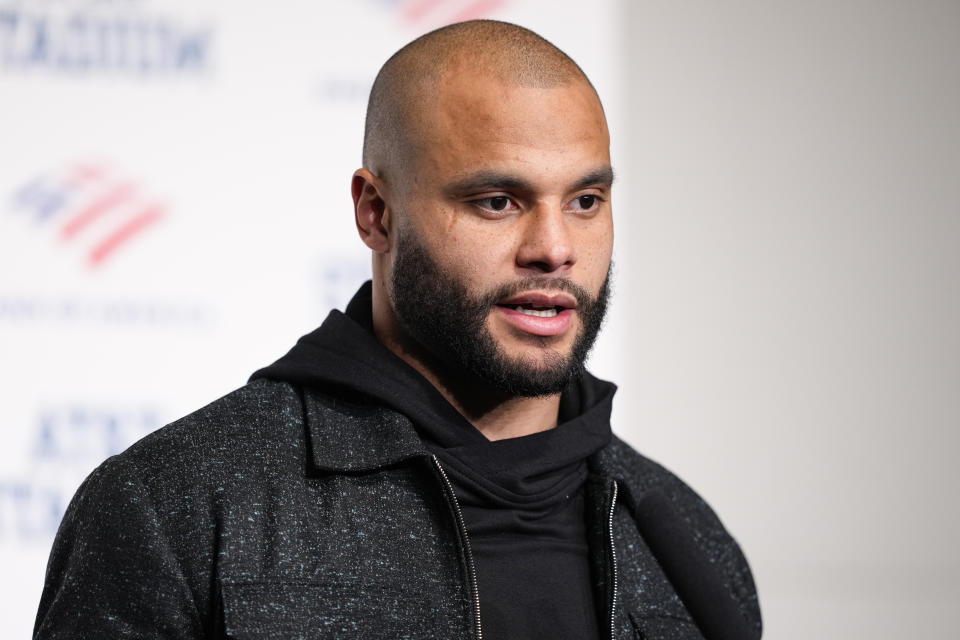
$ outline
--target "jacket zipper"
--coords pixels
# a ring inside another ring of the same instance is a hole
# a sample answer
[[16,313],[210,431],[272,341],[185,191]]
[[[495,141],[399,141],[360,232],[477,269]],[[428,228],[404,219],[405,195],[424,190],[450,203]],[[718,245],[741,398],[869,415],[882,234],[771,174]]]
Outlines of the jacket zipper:
[[611,579],[612,587],[610,601],[610,636],[610,640],[614,640],[615,636],[615,611],[617,603],[618,582],[617,557],[614,541],[613,528],[614,511],[616,504],[618,493],[618,486],[615,480],[612,483],[612,494],[608,516],[608,536],[611,566]]
[[[442,478],[446,490],[453,505],[458,528],[463,539],[468,569],[468,576],[472,590],[472,597],[475,621],[476,640],[482,640],[482,630],[480,614],[480,604],[476,569],[470,542],[467,532],[461,508],[457,499],[451,482],[435,454],[431,457]],[[612,510],[611,512],[611,524],[612,522]]]

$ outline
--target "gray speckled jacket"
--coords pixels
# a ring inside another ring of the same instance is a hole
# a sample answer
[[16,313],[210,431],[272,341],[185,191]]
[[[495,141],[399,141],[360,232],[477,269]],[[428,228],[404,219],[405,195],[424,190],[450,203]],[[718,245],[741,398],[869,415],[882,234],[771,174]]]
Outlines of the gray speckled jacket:
[[[457,517],[457,507],[440,469],[404,416],[387,409],[348,403],[316,390],[259,379],[151,435],[98,467],[84,482],[67,511],[51,553],[34,638],[477,638],[479,625],[467,542]],[[677,640],[703,637],[641,537],[635,522],[635,498],[652,489],[663,493],[684,519],[747,623],[760,634],[760,615],[754,586],[744,556],[707,505],[676,477],[616,439],[590,461],[593,476],[588,481],[589,534],[599,614],[616,639]]]

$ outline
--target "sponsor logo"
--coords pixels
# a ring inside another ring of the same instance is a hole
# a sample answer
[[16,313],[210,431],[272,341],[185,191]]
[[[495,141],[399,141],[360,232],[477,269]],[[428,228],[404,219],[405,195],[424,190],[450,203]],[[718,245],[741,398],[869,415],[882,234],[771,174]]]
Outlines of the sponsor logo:
[[174,18],[147,13],[143,8],[146,2],[133,0],[52,0],[44,2],[0,2],[0,68],[13,71],[29,71],[40,70],[65,74],[101,73],[142,77],[194,74],[205,71],[210,67],[210,52],[213,30],[209,24],[190,24]]
[[96,268],[107,262],[123,247],[131,243],[153,227],[167,215],[167,207],[162,201],[149,196],[141,185],[102,164],[81,162],[50,174],[37,176],[18,187],[9,199],[14,212],[27,218],[37,227],[47,229],[59,243],[80,247],[87,267]]
[[133,442],[160,426],[160,411],[150,408],[131,408],[76,406],[62,406],[42,409],[38,413],[34,427],[35,438],[30,455],[36,465],[49,464],[59,467],[72,466],[84,469],[122,451]]
[[152,329],[156,328],[201,330],[210,328],[216,324],[217,315],[213,307],[173,300],[138,300],[119,298],[99,298],[77,296],[50,298],[18,294],[0,295],[0,321],[32,327],[44,325],[67,324],[77,326],[99,326]]
[[[472,19],[491,18],[495,12],[508,4],[507,0],[371,0],[382,6],[386,6],[402,28],[424,33],[448,24]],[[333,105],[346,105],[351,107],[364,103],[369,95],[373,79],[359,79],[352,76],[341,76],[332,74],[320,80],[315,94],[323,101]]]
[[45,548],[57,530],[69,497],[55,487],[36,485],[30,482],[17,480],[9,481],[0,480],[0,541],[9,540],[18,540],[28,543],[35,543]]

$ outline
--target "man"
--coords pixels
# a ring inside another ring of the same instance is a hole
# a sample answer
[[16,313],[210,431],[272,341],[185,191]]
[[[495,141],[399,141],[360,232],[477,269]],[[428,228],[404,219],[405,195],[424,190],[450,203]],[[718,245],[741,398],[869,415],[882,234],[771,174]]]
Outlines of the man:
[[150,436],[99,467],[83,484],[65,516],[52,553],[35,631],[36,638],[648,638],[759,637],[760,617],[750,571],[739,549],[707,506],[679,480],[611,435],[609,419],[614,387],[583,372],[583,362],[601,324],[607,301],[613,235],[609,139],[602,107],[591,84],[571,59],[531,31],[496,21],[475,21],[439,29],[409,44],[384,64],[370,95],[362,167],[352,181],[357,230],[372,253],[373,278],[351,301],[246,386]]

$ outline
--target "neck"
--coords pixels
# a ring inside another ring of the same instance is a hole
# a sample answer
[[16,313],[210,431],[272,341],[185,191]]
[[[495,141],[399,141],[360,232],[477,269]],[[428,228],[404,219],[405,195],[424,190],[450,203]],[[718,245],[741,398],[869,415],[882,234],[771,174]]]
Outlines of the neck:
[[471,376],[472,380],[458,380],[449,376],[440,377],[420,359],[406,357],[397,353],[435,386],[451,405],[488,439],[492,441],[523,436],[555,428],[558,420],[560,394],[534,398],[507,396],[490,388],[484,383]]

